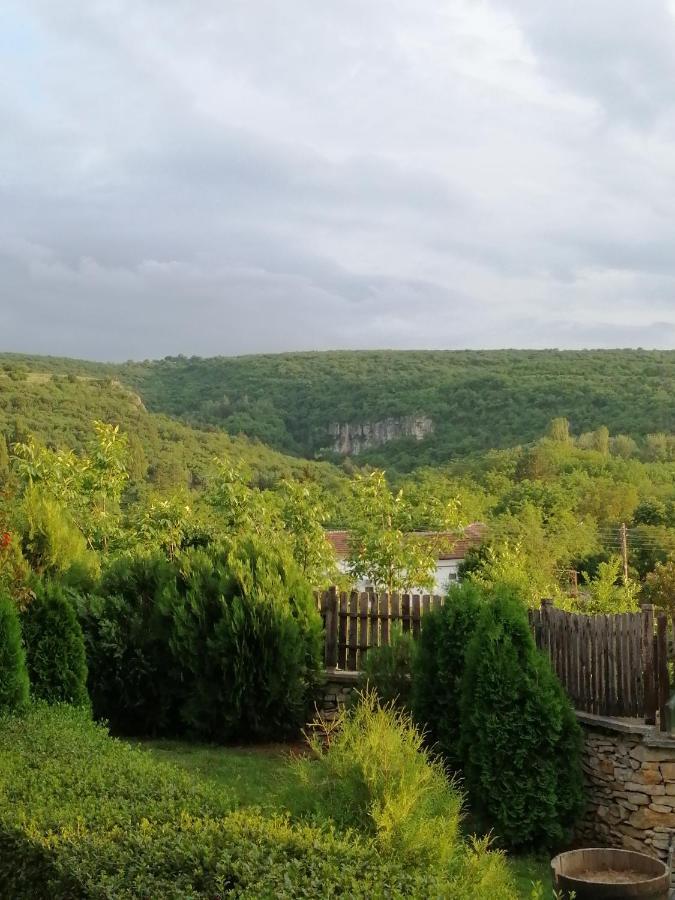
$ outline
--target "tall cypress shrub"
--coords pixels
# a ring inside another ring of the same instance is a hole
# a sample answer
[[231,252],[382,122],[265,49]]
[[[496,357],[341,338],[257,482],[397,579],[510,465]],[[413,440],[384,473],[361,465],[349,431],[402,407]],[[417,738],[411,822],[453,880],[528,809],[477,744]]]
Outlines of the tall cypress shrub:
[[6,595],[0,595],[0,714],[20,712],[27,706],[29,695],[29,682],[24,651],[22,641],[20,621],[15,605]]
[[459,771],[462,763],[460,749],[460,703],[465,663],[465,653],[476,624],[483,600],[480,589],[469,581],[451,588],[443,606],[424,615],[418,642],[418,650],[413,659],[412,709],[415,720],[445,759],[451,769]]
[[183,600],[175,608],[172,644],[175,659],[180,661],[186,688],[182,716],[188,729],[203,738],[220,741],[277,739],[296,735],[311,715],[322,663],[322,626],[311,589],[292,561],[255,537],[238,540],[228,551],[208,553],[195,550],[182,556],[179,582]]
[[580,760],[581,740],[580,730],[568,700],[547,659],[537,651],[530,630],[524,605],[509,589],[497,587],[482,611],[467,651],[461,698],[461,747],[464,763],[464,774],[471,809],[484,829],[494,829],[501,843],[515,849],[554,846],[563,840],[580,812],[582,804],[582,786]]
[[33,697],[52,703],[64,702],[79,706],[86,706],[90,703],[87,688],[87,667],[83,633],[75,609],[73,596],[55,582],[42,582],[37,587],[34,598],[22,615],[22,627],[26,651],[27,666]]

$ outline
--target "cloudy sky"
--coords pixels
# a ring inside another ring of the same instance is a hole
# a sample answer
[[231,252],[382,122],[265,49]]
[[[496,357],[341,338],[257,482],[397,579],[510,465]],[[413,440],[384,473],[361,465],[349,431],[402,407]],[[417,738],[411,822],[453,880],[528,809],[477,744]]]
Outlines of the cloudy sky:
[[117,359],[324,348],[675,346],[675,4],[653,0],[599,0],[574,4],[521,0],[87,0],[4,0],[0,23],[0,349]]

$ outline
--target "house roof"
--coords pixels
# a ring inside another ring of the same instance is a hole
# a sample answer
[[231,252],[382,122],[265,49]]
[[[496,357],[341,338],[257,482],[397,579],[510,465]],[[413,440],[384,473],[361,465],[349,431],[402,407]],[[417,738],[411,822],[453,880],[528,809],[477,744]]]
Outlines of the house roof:
[[[483,523],[472,523],[466,527],[460,535],[453,532],[438,533],[434,532],[414,532],[413,534],[420,537],[441,537],[447,542],[438,555],[439,560],[447,559],[452,560],[464,558],[468,550],[481,544],[484,538],[487,529]],[[347,556],[349,549],[349,530],[331,530],[326,532],[327,539],[332,546],[337,556],[342,557]]]

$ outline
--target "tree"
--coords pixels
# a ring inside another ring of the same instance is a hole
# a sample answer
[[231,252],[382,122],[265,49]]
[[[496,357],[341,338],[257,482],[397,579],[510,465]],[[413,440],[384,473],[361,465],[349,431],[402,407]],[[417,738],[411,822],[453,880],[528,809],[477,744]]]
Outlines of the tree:
[[634,612],[638,610],[637,596],[639,589],[639,585],[631,580],[624,584],[621,577],[622,561],[619,556],[613,556],[606,562],[599,563],[596,576],[592,577],[587,573],[583,573],[584,583],[580,597],[575,599],[573,605],[575,609],[588,615],[613,614],[617,613]]
[[642,589],[642,597],[644,601],[666,610],[672,615],[675,611],[675,560],[671,558],[666,561],[657,563],[653,571],[646,576]]
[[482,829],[493,828],[502,843],[513,848],[553,847],[564,840],[579,814],[583,801],[580,757],[581,733],[571,706],[547,659],[536,649],[522,601],[511,589],[497,586],[483,607],[467,649],[462,689],[460,724],[464,776],[472,811]]
[[[376,470],[367,475],[357,474],[353,480],[349,517],[350,531],[348,565],[351,576],[356,579],[366,578],[376,590],[390,592],[407,591],[414,587],[432,590],[439,550],[449,543],[447,533],[452,528],[458,528],[457,506],[452,500],[442,504],[432,497],[423,498],[417,493],[414,504],[410,502],[403,488],[393,493],[382,470]],[[428,533],[413,533],[412,528],[422,520],[426,521]]]
[[552,420],[549,427],[549,436],[551,440],[557,443],[566,444],[570,444],[570,424],[567,418],[563,417],[559,417]]
[[316,486],[284,479],[279,493],[280,505],[280,515],[284,530],[290,542],[293,557],[303,575],[314,588],[320,589],[336,583],[339,577],[334,551],[326,538],[324,526],[327,515]]
[[24,611],[22,618],[22,627],[26,650],[27,665],[33,696],[51,703],[65,702],[78,706],[89,706],[89,697],[87,691],[87,667],[83,634],[71,599],[59,584],[42,582],[37,588],[35,598]]
[[0,482],[9,475],[10,461],[6,438],[4,434],[0,433]]

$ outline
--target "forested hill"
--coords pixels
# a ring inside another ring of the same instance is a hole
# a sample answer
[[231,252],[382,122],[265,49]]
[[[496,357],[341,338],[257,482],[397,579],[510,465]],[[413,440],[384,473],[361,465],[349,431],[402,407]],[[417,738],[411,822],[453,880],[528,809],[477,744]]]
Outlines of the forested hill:
[[[532,441],[542,434],[553,417],[566,416],[576,434],[606,425],[612,434],[627,434],[639,439],[651,433],[675,431],[675,351],[610,350],[604,351],[395,351],[303,353],[208,359],[181,357],[115,366],[47,358],[22,360],[25,366],[47,372],[113,377],[138,394],[148,409],[182,419],[194,425],[221,428],[233,434],[244,433],[282,451],[309,458],[359,450],[361,459],[403,471],[480,451]],[[4,362],[21,363],[20,357],[4,357]]]
[[244,436],[231,436],[214,427],[196,428],[162,414],[149,412],[138,394],[114,377],[115,371],[95,364],[88,366],[70,360],[24,359],[19,364],[16,357],[5,357],[0,362],[0,462],[3,445],[24,440],[31,434],[41,443],[61,449],[83,450],[92,439],[92,422],[98,420],[117,425],[127,434],[131,451],[130,470],[132,481],[160,491],[200,486],[212,473],[215,458],[227,458],[248,470],[255,484],[264,485],[283,477],[307,474],[328,488],[341,478],[341,474],[326,462],[310,462],[286,455]]

